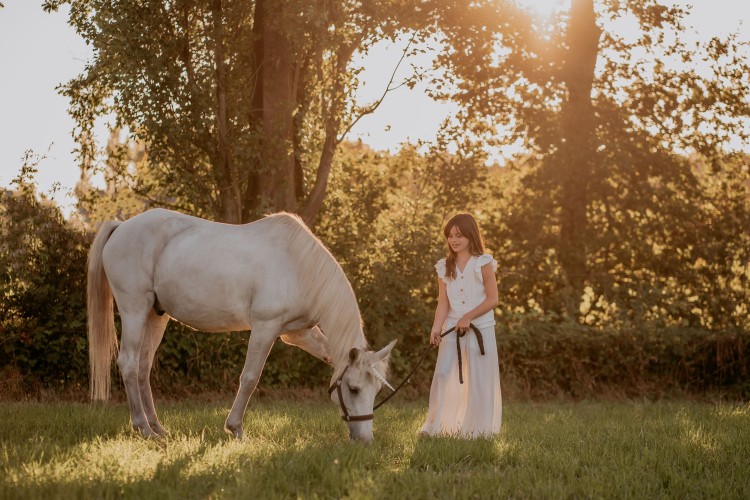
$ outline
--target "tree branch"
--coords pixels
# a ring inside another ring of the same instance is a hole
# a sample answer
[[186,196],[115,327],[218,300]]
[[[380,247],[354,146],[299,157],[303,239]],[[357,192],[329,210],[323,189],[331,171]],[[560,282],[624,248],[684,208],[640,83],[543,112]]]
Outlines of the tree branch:
[[380,98],[372,104],[362,110],[362,113],[353,120],[336,140],[336,144],[340,143],[359,120],[365,116],[373,113],[382,103],[388,93],[401,87],[404,83],[392,88],[391,85],[395,78],[395,76],[401,64],[406,57],[408,50],[416,38],[416,33],[414,33],[409,41],[392,73],[386,88]]

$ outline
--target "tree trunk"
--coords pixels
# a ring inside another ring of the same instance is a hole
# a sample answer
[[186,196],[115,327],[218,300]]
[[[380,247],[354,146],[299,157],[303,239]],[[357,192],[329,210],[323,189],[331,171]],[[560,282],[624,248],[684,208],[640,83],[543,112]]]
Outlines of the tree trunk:
[[[264,55],[263,90],[263,123],[259,188],[261,203],[265,209],[294,211],[296,207],[295,186],[295,166],[293,150],[294,136],[294,125],[293,118],[296,105],[295,71],[291,43],[277,22],[265,22],[263,28]],[[266,20],[271,17],[270,5],[266,4]]]
[[306,224],[311,227],[315,225],[320,208],[321,208],[327,186],[327,182],[330,172],[335,153],[336,145],[336,137],[338,129],[337,125],[333,123],[329,123],[327,127],[326,134],[316,175],[316,181],[309,195],[301,215]]
[[595,154],[595,128],[594,113],[591,96],[601,30],[597,27],[593,0],[573,0],[568,31],[568,51],[563,79],[568,92],[567,98],[562,107],[562,140],[559,153],[562,194],[561,207],[560,257],[562,266],[576,291],[580,291],[586,272],[586,257],[587,253],[585,231],[587,220],[588,190]]
[[[336,68],[331,87],[325,91],[324,113],[325,139],[317,167],[314,184],[305,197],[304,168],[300,151],[305,108],[301,99],[309,99],[301,82],[304,72],[317,65],[316,58],[323,56],[319,47],[313,47],[306,57],[314,59],[295,64],[292,42],[284,32],[284,22],[279,22],[287,13],[278,11],[284,6],[264,0],[256,0],[254,19],[253,53],[255,61],[256,84],[253,90],[253,108],[250,118],[252,128],[260,131],[260,148],[259,163],[250,169],[244,197],[243,220],[248,221],[263,212],[282,210],[300,213],[309,225],[314,225],[325,195],[328,179],[337,145],[341,119],[344,107],[346,71],[357,43],[346,44],[340,47],[336,55]],[[324,26],[319,33],[312,34],[321,44],[328,28]],[[338,15],[335,3],[328,6],[332,20]]]
[[349,44],[341,47],[337,53],[336,66],[334,77],[334,83],[328,95],[328,100],[325,112],[326,134],[316,173],[316,178],[307,200],[301,212],[302,217],[309,226],[313,227],[316,223],[318,214],[322,205],[327,187],[327,183],[338,142],[338,137],[344,104],[345,82],[348,65],[356,48],[357,44]]
[[[252,53],[253,85],[251,89],[251,109],[248,117],[251,133],[256,134],[260,145],[263,125],[264,96],[263,92],[264,70],[264,39],[265,9],[264,0],[256,0],[253,19],[252,38],[252,45],[250,49]],[[259,204],[260,188],[259,184],[260,178],[259,174],[261,167],[260,155],[254,155],[252,162],[247,167],[245,182],[245,190],[243,198],[243,207],[242,218],[243,222],[250,222],[260,215],[258,208]]]
[[227,81],[224,46],[225,34],[223,16],[222,0],[214,0],[212,8],[214,27],[215,49],[214,53],[215,61],[216,96],[216,158],[214,162],[215,176],[218,185],[220,200],[220,218],[222,222],[231,223],[242,223],[242,216],[241,199],[232,160],[233,156],[229,135],[226,97]]

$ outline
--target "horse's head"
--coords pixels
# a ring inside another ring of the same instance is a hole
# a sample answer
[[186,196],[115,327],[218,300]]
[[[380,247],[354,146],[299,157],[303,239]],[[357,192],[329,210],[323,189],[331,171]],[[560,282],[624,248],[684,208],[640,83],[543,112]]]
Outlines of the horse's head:
[[329,390],[332,400],[340,406],[341,415],[349,429],[350,439],[370,442],[373,437],[373,409],[375,398],[383,384],[388,384],[386,378],[388,367],[388,357],[396,341],[394,340],[379,351],[375,352],[354,348],[349,352],[349,363],[337,380],[335,380]]

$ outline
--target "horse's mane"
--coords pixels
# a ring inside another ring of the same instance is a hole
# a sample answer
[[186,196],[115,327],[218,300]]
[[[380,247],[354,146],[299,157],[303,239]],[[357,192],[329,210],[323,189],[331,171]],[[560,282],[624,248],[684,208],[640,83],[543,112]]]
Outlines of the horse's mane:
[[321,329],[328,340],[334,369],[334,379],[342,372],[349,360],[349,351],[354,347],[362,349],[368,347],[363,331],[362,321],[354,292],[343,270],[331,253],[298,216],[284,212],[280,212],[267,217],[286,229],[285,235],[288,239],[289,248],[295,249],[291,253],[296,259],[301,282],[306,289],[305,294],[309,299],[308,308],[313,317],[317,320]]

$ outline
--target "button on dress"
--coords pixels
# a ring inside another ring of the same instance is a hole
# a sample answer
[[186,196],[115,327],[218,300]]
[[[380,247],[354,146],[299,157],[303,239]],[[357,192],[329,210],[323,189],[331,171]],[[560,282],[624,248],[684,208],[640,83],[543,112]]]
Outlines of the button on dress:
[[[460,384],[459,379],[456,342],[457,334],[453,332],[444,337],[440,344],[430,392],[428,415],[420,432],[430,435],[449,435],[467,438],[493,435],[500,432],[502,413],[502,402],[498,358],[494,326],[494,312],[491,310],[471,321],[482,333],[485,355],[481,355],[475,333],[471,330],[459,339],[461,346],[464,384]],[[481,269],[483,265],[491,264],[496,271],[497,263],[489,254],[470,257],[462,273],[457,267],[455,280],[447,277],[445,259],[441,259],[435,266],[438,276],[445,283],[449,304],[449,312],[442,328],[443,332],[455,326],[459,319],[486,299]]]

